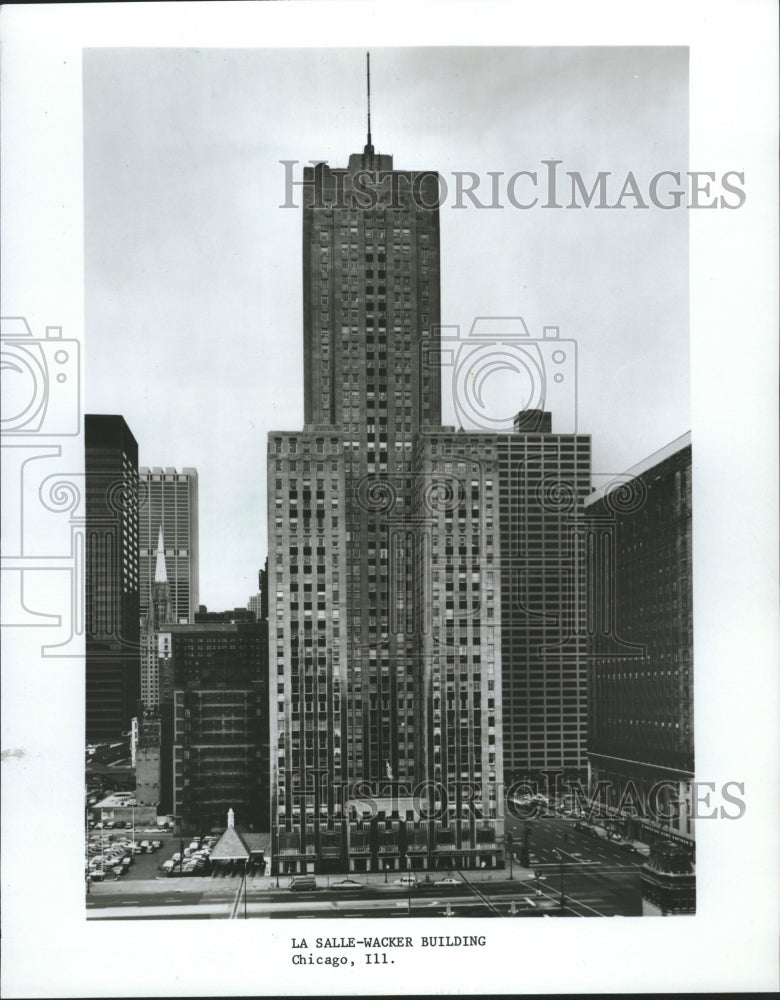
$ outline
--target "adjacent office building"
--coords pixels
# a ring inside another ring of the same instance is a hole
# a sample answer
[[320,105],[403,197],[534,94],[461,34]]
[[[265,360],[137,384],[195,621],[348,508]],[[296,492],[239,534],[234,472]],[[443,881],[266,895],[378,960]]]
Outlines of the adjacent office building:
[[[454,649],[445,650],[447,680],[462,678],[463,665],[472,661],[488,683],[481,706],[491,733],[503,731],[503,746],[490,745],[484,763],[490,780],[542,782],[544,771],[561,771],[569,780],[586,778],[587,689],[585,611],[586,601],[582,521],[584,501],[590,491],[590,438],[586,435],[552,433],[550,412],[526,410],[516,416],[512,433],[493,434],[430,432],[420,438],[425,475],[443,477],[464,495],[461,502],[450,503],[437,517],[432,536],[431,558],[419,604],[423,611],[452,629]],[[459,722],[449,717],[450,732],[459,732]],[[502,717],[502,727],[496,730],[496,716]],[[440,630],[433,623],[432,636]]]
[[140,578],[140,610],[142,615],[148,612],[151,589],[158,561],[157,543],[161,529],[165,540],[164,556],[175,623],[193,622],[199,599],[198,475],[194,468],[184,468],[180,471],[170,467],[141,467],[140,472],[139,514]]
[[609,784],[609,800],[622,832],[651,842],[659,835],[692,850],[694,834],[689,787],[694,777],[691,468],[691,434],[686,434],[647,458],[612,485],[593,493],[587,500],[590,641],[589,646],[589,729],[588,752],[593,784],[603,781]]
[[85,474],[86,550],[85,588],[86,649],[86,737],[89,742],[115,739],[128,732],[137,710],[140,691],[139,601],[138,448],[134,437],[122,416],[86,414],[85,419]]

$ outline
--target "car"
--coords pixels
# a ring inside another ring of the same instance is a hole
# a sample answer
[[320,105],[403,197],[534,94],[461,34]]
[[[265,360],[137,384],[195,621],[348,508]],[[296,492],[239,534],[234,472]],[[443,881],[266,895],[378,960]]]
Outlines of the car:
[[115,821],[111,820],[104,822],[104,829],[113,829],[115,826]]
[[161,848],[162,846],[162,841],[157,839],[151,841],[152,846],[155,850]]
[[131,821],[126,821],[123,826],[127,829],[132,829],[133,827],[133,822]]
[[182,860],[182,856],[181,853],[177,852],[172,855],[172,859],[171,859],[174,863],[178,863]]
[[412,875],[406,875],[394,880],[394,884],[405,885],[415,885],[419,883],[419,881],[416,876]]
[[457,886],[462,884],[460,880],[453,878],[444,878],[434,882],[434,886],[441,887]]
[[169,872],[175,867],[175,862],[171,859],[169,859],[160,866],[160,870],[165,872]]
[[297,877],[293,877],[289,886],[289,891],[298,891],[313,890],[318,888],[316,880],[313,876],[299,876]]
[[88,876],[89,881],[92,882],[103,881],[104,876],[102,871],[91,871]]
[[361,889],[365,888],[364,884],[358,881],[346,878],[337,882],[331,883],[330,888],[334,890],[344,890]]
[[146,847],[150,845],[150,841],[147,839],[145,839],[140,842],[140,846],[145,849]]
[[96,830],[100,830],[104,829],[104,825],[102,821],[97,821],[94,825],[94,829]]
[[121,865],[116,865],[111,869],[113,873],[118,876],[124,875],[127,869]]

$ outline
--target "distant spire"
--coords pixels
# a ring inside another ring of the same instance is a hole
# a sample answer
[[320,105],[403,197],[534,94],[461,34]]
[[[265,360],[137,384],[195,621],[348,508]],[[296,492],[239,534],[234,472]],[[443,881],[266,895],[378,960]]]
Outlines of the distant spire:
[[156,556],[155,583],[167,583],[167,574],[164,554],[163,535],[162,526],[160,526],[158,540],[158,544]]
[[374,155],[374,148],[372,144],[371,129],[371,117],[370,94],[370,53],[367,51],[366,56],[367,84],[367,143],[364,148],[364,155]]

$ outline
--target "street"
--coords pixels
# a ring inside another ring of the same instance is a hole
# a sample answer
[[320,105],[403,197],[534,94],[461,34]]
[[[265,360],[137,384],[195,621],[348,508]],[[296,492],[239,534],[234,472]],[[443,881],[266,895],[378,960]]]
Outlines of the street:
[[361,875],[359,889],[334,890],[330,885],[342,876],[317,876],[317,890],[290,893],[288,877],[249,876],[245,889],[242,877],[156,879],[157,865],[179,847],[179,838],[164,836],[164,847],[153,855],[137,855],[131,875],[122,880],[93,885],[86,898],[89,919],[209,918],[224,919],[249,917],[280,918],[320,918],[435,916],[640,916],[642,911],[639,871],[643,858],[611,842],[574,829],[573,821],[547,815],[528,821],[530,868],[522,868],[518,862],[524,823],[508,814],[505,832],[512,837],[515,860],[502,872],[469,871],[455,874],[461,885],[441,887],[422,881],[411,889],[382,879],[381,875]]
[[[551,816],[544,816],[529,822],[529,851],[530,869],[539,875],[547,890],[560,893],[560,874],[563,867],[563,882],[567,911],[577,915],[606,916],[639,916],[642,912],[639,870],[645,858],[629,853],[614,843],[574,830],[573,821]],[[512,835],[517,853],[522,837],[522,822],[507,813],[506,832]]]

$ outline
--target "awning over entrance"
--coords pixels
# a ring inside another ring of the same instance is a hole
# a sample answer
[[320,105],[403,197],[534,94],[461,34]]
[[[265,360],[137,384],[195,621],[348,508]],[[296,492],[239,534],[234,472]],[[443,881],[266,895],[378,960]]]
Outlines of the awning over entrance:
[[232,815],[229,815],[229,823],[212,850],[210,857],[211,862],[226,861],[251,861],[270,856],[270,846],[271,840],[270,833],[262,833],[246,831],[242,827],[233,825],[232,821]]

